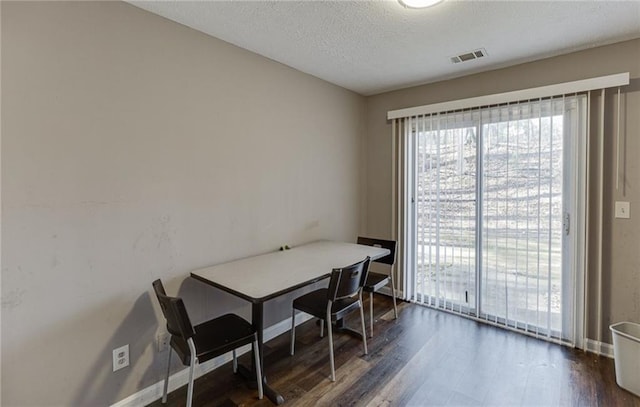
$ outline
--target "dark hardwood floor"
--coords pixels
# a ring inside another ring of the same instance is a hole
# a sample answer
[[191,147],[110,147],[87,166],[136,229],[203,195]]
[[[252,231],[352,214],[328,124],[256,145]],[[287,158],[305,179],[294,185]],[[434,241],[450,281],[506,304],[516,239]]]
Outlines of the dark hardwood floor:
[[[596,406],[640,406],[640,398],[616,386],[613,360],[547,342],[479,323],[468,319],[407,303],[399,304],[399,319],[394,321],[390,298],[378,295],[375,299],[376,322],[375,337],[369,340],[369,354],[363,357],[361,341],[344,334],[334,334],[336,362],[336,383],[329,381],[328,338],[319,339],[319,328],[312,320],[296,328],[296,356],[289,356],[289,335],[284,334],[265,344],[265,365],[270,384],[285,396],[285,405],[306,406]],[[269,399],[257,400],[257,390],[248,387],[239,377],[234,375],[230,363],[195,381],[194,406],[273,406]],[[186,386],[170,393],[167,406],[185,405]],[[359,320],[356,313],[348,319],[348,325],[357,327]],[[249,354],[240,359],[248,365]],[[163,406],[158,399],[151,406]]]

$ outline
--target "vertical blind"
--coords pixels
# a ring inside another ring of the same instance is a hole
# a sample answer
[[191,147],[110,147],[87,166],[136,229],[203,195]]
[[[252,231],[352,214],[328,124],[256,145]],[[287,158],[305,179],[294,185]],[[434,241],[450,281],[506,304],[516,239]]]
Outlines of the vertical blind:
[[412,197],[416,226],[416,270],[414,278],[414,300],[420,303],[481,318],[488,321],[555,339],[572,338],[572,333],[563,334],[562,303],[571,323],[573,290],[563,286],[562,265],[563,212],[563,171],[565,110],[575,111],[579,95],[523,102],[468,111],[420,116],[409,119],[408,131],[415,144],[415,189]]
[[[562,181],[576,170],[566,165],[587,142],[588,123],[586,115],[590,90],[597,86],[618,86],[628,83],[628,73],[586,81],[581,81],[527,91],[542,93],[560,89],[585,90],[576,92],[509,101],[518,92],[389,112],[393,127],[394,147],[394,215],[393,234],[399,242],[398,268],[403,277],[404,297],[412,301],[468,316],[550,340],[570,343],[585,336],[583,310],[575,308],[585,301],[584,283],[575,284],[585,276],[585,228],[576,228],[580,235],[569,242],[582,253],[567,252],[564,238],[576,220],[566,215],[577,209],[564,207],[562,196],[572,196],[575,201],[584,203],[588,191]],[[569,259],[563,258],[562,252],[575,257],[577,266],[562,273]],[[474,104],[501,99],[508,100],[487,106]]]

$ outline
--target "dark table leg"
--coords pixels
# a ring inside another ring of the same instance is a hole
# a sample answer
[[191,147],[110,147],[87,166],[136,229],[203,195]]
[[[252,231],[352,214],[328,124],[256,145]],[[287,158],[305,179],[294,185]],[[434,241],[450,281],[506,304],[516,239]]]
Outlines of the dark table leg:
[[[258,303],[252,303],[252,323],[257,332],[260,364],[262,368],[262,376],[264,393],[274,404],[279,405],[285,402],[283,396],[278,393],[268,385],[265,372],[264,357],[263,334],[264,325],[263,314],[263,302]],[[256,369],[255,362],[255,358],[252,358],[252,370],[254,373]]]
[[360,332],[346,326],[343,319],[339,319],[335,321],[335,326],[337,331],[342,333],[346,333],[352,336],[361,340],[362,340],[362,332]]

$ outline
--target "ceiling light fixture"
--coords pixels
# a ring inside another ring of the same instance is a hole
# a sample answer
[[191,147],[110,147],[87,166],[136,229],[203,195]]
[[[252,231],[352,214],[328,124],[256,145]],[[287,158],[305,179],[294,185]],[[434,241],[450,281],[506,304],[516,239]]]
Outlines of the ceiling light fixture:
[[398,0],[400,4],[408,8],[425,8],[430,7],[439,3],[443,1],[444,0]]

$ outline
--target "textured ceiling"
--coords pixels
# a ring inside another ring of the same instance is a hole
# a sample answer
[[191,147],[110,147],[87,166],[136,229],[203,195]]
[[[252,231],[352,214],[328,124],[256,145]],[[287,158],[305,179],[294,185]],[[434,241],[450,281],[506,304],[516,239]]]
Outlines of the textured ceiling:
[[[343,87],[365,95],[461,76],[629,39],[640,37],[640,1],[447,1],[431,8],[418,10],[404,8],[396,1],[308,1],[128,1],[134,5]],[[450,61],[450,57],[479,48],[486,48],[487,58],[454,64]]]

